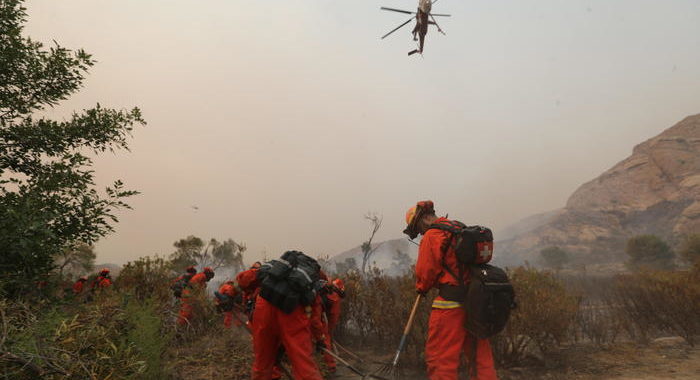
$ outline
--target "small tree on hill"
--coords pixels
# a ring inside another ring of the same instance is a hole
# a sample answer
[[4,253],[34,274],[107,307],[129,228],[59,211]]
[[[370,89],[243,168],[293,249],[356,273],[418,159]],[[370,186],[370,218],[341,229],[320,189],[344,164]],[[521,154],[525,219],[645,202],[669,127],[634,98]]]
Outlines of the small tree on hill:
[[559,270],[563,268],[570,260],[570,256],[566,251],[561,248],[556,246],[551,246],[553,247],[548,247],[541,250],[540,253],[542,260],[547,267]]
[[698,263],[700,262],[700,234],[692,234],[687,236],[680,248],[680,254],[685,260],[691,264]]
[[660,238],[654,235],[639,235],[629,239],[626,246],[625,251],[629,258],[627,265],[632,269],[638,270],[643,268],[664,269],[672,269],[674,266],[673,262],[674,258],[674,254],[669,245]]
[[370,221],[371,227],[371,231],[370,236],[368,240],[362,243],[361,248],[363,256],[362,259],[362,270],[363,276],[366,271],[367,263],[370,261],[371,257],[379,247],[381,244],[372,247],[372,242],[375,235],[380,228],[383,220],[383,216],[379,216],[374,213],[368,213],[364,218]]

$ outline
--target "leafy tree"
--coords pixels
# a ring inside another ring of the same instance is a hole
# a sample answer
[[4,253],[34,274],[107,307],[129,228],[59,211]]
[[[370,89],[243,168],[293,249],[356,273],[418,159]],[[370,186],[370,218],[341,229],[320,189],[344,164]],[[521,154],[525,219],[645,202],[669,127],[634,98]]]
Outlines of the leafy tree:
[[367,265],[373,254],[374,254],[381,244],[372,247],[372,241],[375,235],[380,228],[383,220],[383,216],[378,216],[373,213],[368,213],[365,217],[366,220],[370,221],[371,229],[370,238],[369,236],[368,240],[362,243],[361,248],[363,256],[362,259],[362,273],[365,274]]
[[680,255],[687,261],[691,264],[700,262],[700,234],[692,234],[687,236],[680,248]]
[[625,252],[629,257],[628,266],[633,269],[649,268],[662,269],[672,269],[674,266],[673,262],[674,258],[674,254],[668,244],[658,237],[654,235],[641,235],[630,238],[627,242]]
[[56,255],[55,264],[57,268],[59,275],[62,276],[68,273],[78,275],[84,274],[93,270],[96,257],[93,246],[83,243],[73,247],[68,247]]
[[215,239],[211,239],[206,245],[203,240],[195,236],[188,236],[187,238],[178,240],[174,244],[176,251],[170,255],[170,260],[174,268],[179,269],[183,269],[190,265],[204,267],[208,266],[215,270],[221,267],[232,267],[235,272],[241,272],[244,268],[243,257],[243,253],[246,249],[245,245],[237,243],[233,239],[229,239],[223,242],[219,242]]
[[83,50],[69,50],[54,42],[50,48],[21,34],[27,16],[21,0],[5,0],[0,2],[0,253],[0,280],[7,295],[20,294],[22,287],[31,286],[37,279],[51,271],[55,264],[55,256],[67,249],[73,249],[81,243],[91,244],[114,230],[112,225],[118,221],[113,211],[119,208],[129,208],[123,199],[137,193],[123,189],[122,181],[116,181],[102,193],[96,189],[90,156],[127,148],[127,140],[135,126],[145,124],[139,109],[119,110],[104,108],[98,104],[93,108],[74,113],[71,117],[60,121],[50,120],[40,114],[48,107],[53,107],[81,88],[87,70],[95,61]]
[[541,250],[540,253],[542,260],[547,267],[555,269],[561,269],[570,261],[570,257],[566,251],[559,247],[554,246],[548,247]]

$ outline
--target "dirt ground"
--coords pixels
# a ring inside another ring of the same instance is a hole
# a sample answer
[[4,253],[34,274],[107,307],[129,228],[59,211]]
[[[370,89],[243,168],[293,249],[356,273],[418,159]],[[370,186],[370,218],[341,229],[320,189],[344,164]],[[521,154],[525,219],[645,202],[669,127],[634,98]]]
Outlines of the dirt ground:
[[[690,347],[679,338],[662,338],[647,346],[639,346],[632,344],[619,344],[602,350],[591,345],[578,345],[564,348],[559,352],[546,358],[545,363],[531,363],[524,367],[499,369],[498,373],[501,380],[530,380],[534,379],[553,380],[653,380],[675,379],[680,380],[700,380],[700,347]],[[201,380],[216,379],[249,379],[251,357],[249,336],[239,332],[222,331],[219,335],[202,337],[184,348],[172,348],[171,364],[175,364],[173,379]],[[362,378],[338,364],[338,372],[326,379],[341,380],[358,380]],[[365,373],[376,369],[379,365],[371,363],[362,363],[342,353],[340,355]],[[421,380],[427,379],[424,373],[418,373],[405,369],[401,376],[390,379]],[[363,359],[381,362],[390,360],[390,354],[384,357],[358,352]]]
[[[501,380],[523,380],[527,379],[560,380],[601,380],[605,379],[620,380],[662,380],[666,379],[689,380],[700,380],[700,349],[691,347],[674,339],[670,339],[666,342],[645,347],[641,347],[631,344],[623,344],[604,349],[577,346],[566,349],[543,365],[518,368],[500,369],[498,373]],[[344,369],[340,369],[337,375],[331,378],[335,380],[349,380],[361,378]],[[426,379],[425,375],[405,373],[400,379],[413,380],[422,380]]]

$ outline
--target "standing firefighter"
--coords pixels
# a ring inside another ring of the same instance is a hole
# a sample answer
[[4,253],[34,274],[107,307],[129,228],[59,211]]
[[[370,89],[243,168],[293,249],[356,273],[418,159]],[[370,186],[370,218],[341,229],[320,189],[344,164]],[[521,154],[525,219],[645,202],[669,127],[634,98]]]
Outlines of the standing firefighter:
[[258,271],[258,278],[260,282],[260,292],[257,298],[252,320],[253,343],[255,356],[252,372],[252,380],[268,380],[272,378],[273,370],[280,347],[283,347],[291,364],[294,380],[322,380],[319,369],[314,361],[311,327],[312,306],[318,301],[317,284],[320,278],[320,267],[314,259],[298,251],[288,251],[283,254],[281,258],[264,264]]
[[407,228],[404,232],[414,239],[418,234],[423,235],[420,245],[418,257],[415,269],[417,278],[416,287],[417,292],[424,295],[433,288],[440,289],[439,295],[433,300],[425,351],[429,380],[457,380],[461,356],[464,351],[470,359],[471,379],[486,380],[497,379],[490,345],[488,339],[477,339],[469,334],[466,325],[467,314],[464,307],[467,297],[467,284],[470,280],[470,273],[458,260],[453,241],[453,233],[436,226],[455,223],[445,218],[436,216],[432,201],[422,201],[408,211],[406,215]]
[[205,267],[202,272],[198,273],[192,277],[186,287],[182,291],[181,306],[177,322],[178,325],[183,326],[191,322],[194,315],[194,311],[196,302],[197,292],[206,288],[207,284],[215,275],[211,267]]

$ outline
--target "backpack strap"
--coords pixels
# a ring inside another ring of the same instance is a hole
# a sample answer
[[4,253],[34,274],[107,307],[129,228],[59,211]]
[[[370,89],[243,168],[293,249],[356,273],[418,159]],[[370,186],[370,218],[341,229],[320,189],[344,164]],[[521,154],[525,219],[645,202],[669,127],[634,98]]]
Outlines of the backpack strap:
[[445,247],[441,247],[443,252],[442,259],[442,263],[443,269],[459,282],[461,285],[467,285],[463,283],[464,273],[464,268],[457,260],[458,271],[459,277],[446,265],[446,256],[448,251],[454,240],[454,236],[467,226],[458,221],[443,221],[431,224],[427,229],[438,229],[450,233],[450,238]]

